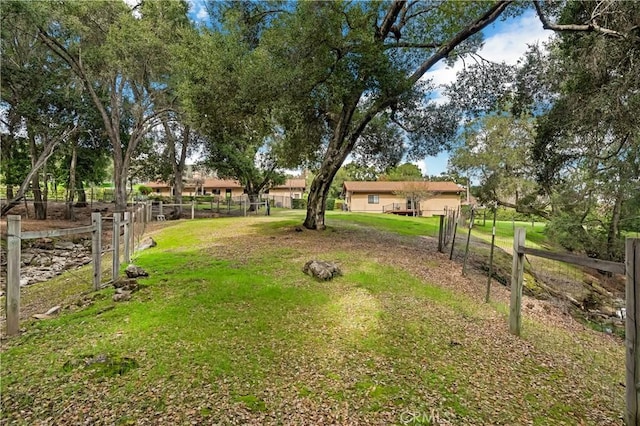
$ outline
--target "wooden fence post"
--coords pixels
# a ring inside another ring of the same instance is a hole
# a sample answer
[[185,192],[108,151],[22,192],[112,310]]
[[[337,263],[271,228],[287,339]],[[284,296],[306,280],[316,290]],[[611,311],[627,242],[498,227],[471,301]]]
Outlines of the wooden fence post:
[[20,273],[21,251],[21,216],[17,215],[7,215],[7,273],[6,296],[7,334],[10,335],[15,335],[19,333],[20,291]]
[[159,211],[158,215],[161,216],[163,215],[163,202],[161,201],[159,201]]
[[131,212],[125,212],[124,215],[124,261],[126,264],[130,263],[130,244],[131,240],[130,236],[131,232]]
[[475,211],[473,208],[471,211],[469,224],[468,231],[467,242],[466,242],[464,258],[463,263],[462,275],[466,277],[466,270],[469,248],[470,243],[471,231],[473,226],[475,215]]
[[195,217],[195,200],[192,200],[191,207],[191,219],[193,220]]
[[511,287],[510,311],[509,318],[509,329],[512,334],[520,337],[521,331],[521,307],[524,272],[524,253],[519,252],[519,247],[525,247],[526,232],[524,228],[519,227],[515,229],[514,239]]
[[443,239],[444,215],[439,215],[438,237],[438,251],[441,252],[443,251]]
[[[487,304],[490,300],[490,296],[491,284],[493,269],[493,263],[495,243],[496,231],[496,225],[497,207],[494,207],[492,234],[490,254],[489,265],[489,271],[486,290],[485,301]],[[486,210],[485,212],[485,222],[486,220]]]
[[101,264],[102,246],[101,242],[102,232],[102,225],[101,213],[95,211],[92,215],[92,225],[94,228],[92,232],[92,248],[93,270],[93,290],[98,291],[101,285]]
[[120,261],[119,257],[120,229],[120,219],[121,213],[113,212],[113,222],[112,245],[112,280],[113,282],[117,281],[119,275]]
[[639,316],[640,304],[640,292],[638,288],[640,284],[640,239],[636,238],[626,238],[626,245],[625,261],[626,277],[626,322],[625,326],[626,354],[626,414],[625,419],[627,425],[640,425],[640,415],[639,411],[640,403],[640,395],[639,391],[640,377],[640,353],[637,348],[637,345],[640,340],[640,320]]

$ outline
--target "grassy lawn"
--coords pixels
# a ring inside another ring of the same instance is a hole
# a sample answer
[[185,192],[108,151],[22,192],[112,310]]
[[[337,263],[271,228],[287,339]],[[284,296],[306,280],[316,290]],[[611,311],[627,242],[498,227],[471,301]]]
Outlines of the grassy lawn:
[[[520,339],[508,334],[504,304],[485,305],[461,289],[485,286],[452,273],[449,261],[416,235],[429,235],[438,222],[430,219],[328,212],[327,232],[295,231],[305,213],[295,211],[268,217],[228,218],[172,222],[152,235],[159,246],[136,254],[135,262],[151,273],[131,301],[114,304],[110,288],[93,295],[91,305],[74,311],[67,309],[56,319],[26,323],[23,335],[3,342],[0,386],[3,424],[303,424],[620,425],[623,408],[624,350],[622,343],[569,321],[547,321],[525,313],[524,336]],[[339,262],[344,275],[329,282],[319,282],[301,273],[305,261],[317,258]],[[45,284],[24,292],[42,295]]]

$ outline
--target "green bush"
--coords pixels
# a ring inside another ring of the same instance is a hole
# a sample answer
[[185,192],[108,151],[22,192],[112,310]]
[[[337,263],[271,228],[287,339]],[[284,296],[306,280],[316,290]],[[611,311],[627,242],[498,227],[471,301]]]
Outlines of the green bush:
[[138,191],[140,194],[145,196],[151,194],[153,190],[149,187],[144,185],[139,185],[138,187]]
[[326,201],[326,210],[334,210],[336,200],[333,198],[328,198]]
[[307,200],[305,199],[294,199],[296,198],[292,199],[292,209],[306,209],[307,207]]
[[345,200],[335,200],[335,203],[334,210],[341,210],[343,209],[344,201]]

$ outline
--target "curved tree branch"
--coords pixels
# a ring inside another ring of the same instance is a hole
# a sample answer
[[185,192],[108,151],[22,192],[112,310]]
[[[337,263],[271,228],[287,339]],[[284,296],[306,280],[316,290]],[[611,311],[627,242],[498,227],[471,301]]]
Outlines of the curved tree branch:
[[552,30],[558,32],[591,32],[593,31],[602,33],[606,35],[621,38],[627,38],[627,36],[617,31],[599,26],[595,21],[595,14],[592,18],[591,22],[587,24],[557,24],[550,22],[543,12],[539,0],[532,0],[539,18],[543,25],[544,29]]

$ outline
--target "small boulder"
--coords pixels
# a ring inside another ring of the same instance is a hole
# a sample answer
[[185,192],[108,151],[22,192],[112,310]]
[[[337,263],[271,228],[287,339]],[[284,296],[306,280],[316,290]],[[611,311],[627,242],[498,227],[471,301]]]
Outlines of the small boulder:
[[54,241],[50,238],[40,238],[35,241],[32,245],[33,249],[34,248],[45,250],[50,250],[54,249]]
[[61,306],[54,306],[46,312],[46,315],[54,315],[59,314],[62,308]]
[[140,244],[136,247],[136,251],[140,251],[143,250],[157,246],[157,244],[153,238],[149,237],[140,242]]
[[72,250],[76,249],[76,244],[70,241],[58,241],[54,244],[56,249],[65,250]]
[[40,320],[44,320],[49,319],[52,317],[46,314],[34,314],[32,317],[35,319]]
[[[116,292],[113,296],[113,300],[114,302],[118,302],[127,301],[131,299],[131,292],[127,291],[122,291],[120,292]],[[120,290],[122,289],[117,289]]]
[[113,283],[114,288],[116,288],[117,293],[118,291],[119,290],[128,291],[132,293],[137,291],[139,289],[139,285],[135,279],[119,279]]
[[125,272],[128,278],[146,277],[149,275],[148,274],[145,270],[138,266],[131,264],[126,267]]
[[337,264],[331,262],[316,260],[310,260],[304,265],[303,272],[308,275],[315,277],[321,280],[330,280],[337,276],[343,275],[341,271]]

